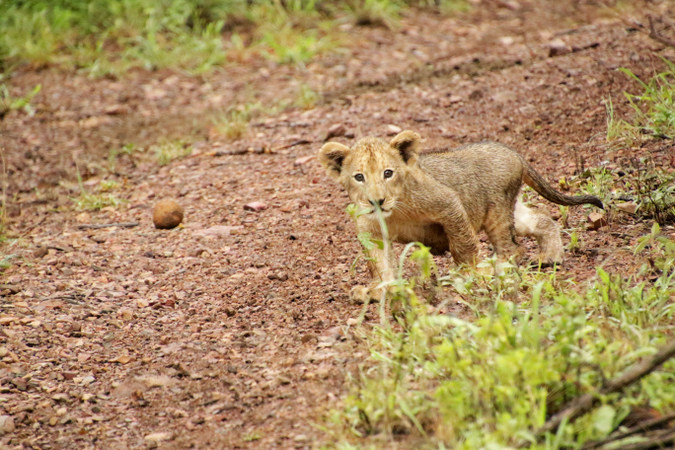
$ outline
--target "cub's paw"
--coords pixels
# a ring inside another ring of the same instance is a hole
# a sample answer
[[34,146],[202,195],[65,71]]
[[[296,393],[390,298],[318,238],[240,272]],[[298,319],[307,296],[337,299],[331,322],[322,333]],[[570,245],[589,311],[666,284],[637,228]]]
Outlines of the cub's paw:
[[355,303],[360,304],[375,302],[379,301],[384,293],[384,289],[376,286],[361,286],[359,285],[352,288],[350,295],[351,300]]
[[537,259],[530,261],[529,264],[531,268],[540,268],[542,269],[547,268],[551,268],[556,266],[560,268],[564,265],[563,257],[557,254],[553,255],[540,254]]

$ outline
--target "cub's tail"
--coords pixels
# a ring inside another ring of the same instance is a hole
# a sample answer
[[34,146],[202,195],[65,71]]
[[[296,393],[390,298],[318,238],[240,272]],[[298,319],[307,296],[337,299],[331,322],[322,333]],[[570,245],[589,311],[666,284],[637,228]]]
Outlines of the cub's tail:
[[525,167],[523,181],[529,186],[535,190],[546,199],[554,203],[567,206],[572,205],[591,204],[601,209],[604,209],[602,201],[597,197],[590,195],[571,196],[565,195],[553,189],[527,162],[523,160]]

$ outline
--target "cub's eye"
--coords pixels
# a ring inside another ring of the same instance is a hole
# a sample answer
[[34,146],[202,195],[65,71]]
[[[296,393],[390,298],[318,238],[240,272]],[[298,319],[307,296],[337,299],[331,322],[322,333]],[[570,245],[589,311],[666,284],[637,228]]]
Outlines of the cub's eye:
[[383,175],[385,179],[390,178],[393,176],[393,170],[389,169],[388,169],[383,172]]
[[358,182],[364,182],[365,180],[364,174],[358,173],[354,175],[354,179]]

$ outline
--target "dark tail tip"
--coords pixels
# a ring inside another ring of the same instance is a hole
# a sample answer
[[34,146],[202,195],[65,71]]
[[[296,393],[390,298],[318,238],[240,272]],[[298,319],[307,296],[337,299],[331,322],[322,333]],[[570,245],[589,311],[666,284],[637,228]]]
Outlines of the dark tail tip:
[[598,197],[590,195],[582,195],[580,196],[572,197],[573,201],[567,204],[581,205],[579,204],[591,204],[603,210],[604,210],[604,206],[602,201]]
[[589,203],[603,210],[604,210],[604,206],[602,201],[598,198],[594,196],[590,196]]

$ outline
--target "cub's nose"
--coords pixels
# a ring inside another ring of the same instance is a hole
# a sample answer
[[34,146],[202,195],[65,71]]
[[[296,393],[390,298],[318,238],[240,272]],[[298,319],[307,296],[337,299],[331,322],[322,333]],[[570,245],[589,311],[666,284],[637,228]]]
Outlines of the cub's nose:
[[369,200],[369,201],[373,207],[374,206],[381,208],[385,201],[385,199],[380,199],[376,201],[372,200]]

